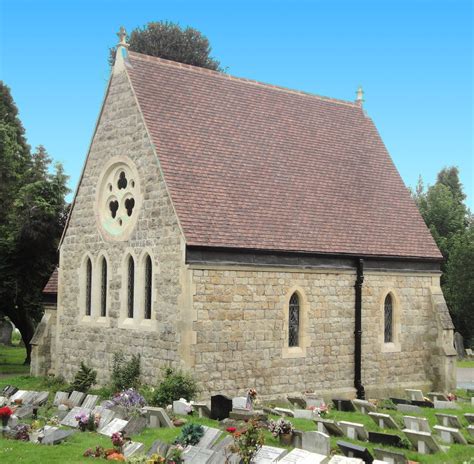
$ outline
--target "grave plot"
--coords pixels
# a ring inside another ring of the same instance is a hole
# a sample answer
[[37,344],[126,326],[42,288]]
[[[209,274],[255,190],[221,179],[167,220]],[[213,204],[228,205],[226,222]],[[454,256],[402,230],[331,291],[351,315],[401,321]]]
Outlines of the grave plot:
[[417,431],[406,429],[402,430],[411,443],[414,448],[421,454],[431,454],[443,451],[439,444],[435,441],[434,437],[428,432]]

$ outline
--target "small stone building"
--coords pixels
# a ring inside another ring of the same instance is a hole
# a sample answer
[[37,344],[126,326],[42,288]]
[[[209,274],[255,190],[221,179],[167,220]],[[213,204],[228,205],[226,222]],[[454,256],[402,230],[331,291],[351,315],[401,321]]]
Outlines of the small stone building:
[[32,373],[56,373],[71,379],[82,360],[97,370],[99,382],[108,382],[114,352],[141,353],[144,382],[158,382],[161,367],[171,365],[190,370],[199,382],[203,396],[216,393],[238,394],[253,386],[264,398],[315,390],[322,395],[373,396],[411,387],[442,390],[454,388],[453,326],[440,288],[440,253],[396,169],[371,119],[363,111],[360,93],[355,103],[312,95],[128,51],[122,38],[60,247],[56,310],[47,311],[34,340]]

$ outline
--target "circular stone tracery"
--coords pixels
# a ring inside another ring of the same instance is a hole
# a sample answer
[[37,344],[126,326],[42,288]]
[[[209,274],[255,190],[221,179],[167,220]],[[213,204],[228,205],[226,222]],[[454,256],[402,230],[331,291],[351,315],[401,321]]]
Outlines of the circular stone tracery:
[[99,226],[110,238],[123,239],[127,238],[136,222],[138,214],[138,207],[140,204],[140,194],[138,174],[134,165],[129,161],[119,161],[109,165],[103,173],[99,181],[97,205]]

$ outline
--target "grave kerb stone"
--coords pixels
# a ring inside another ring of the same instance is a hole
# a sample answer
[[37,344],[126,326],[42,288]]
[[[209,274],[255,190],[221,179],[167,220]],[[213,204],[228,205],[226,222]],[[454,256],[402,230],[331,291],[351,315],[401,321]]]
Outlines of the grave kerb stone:
[[293,410],[285,408],[276,407],[275,410],[276,411],[280,413],[281,415],[290,417],[294,417],[294,413]]

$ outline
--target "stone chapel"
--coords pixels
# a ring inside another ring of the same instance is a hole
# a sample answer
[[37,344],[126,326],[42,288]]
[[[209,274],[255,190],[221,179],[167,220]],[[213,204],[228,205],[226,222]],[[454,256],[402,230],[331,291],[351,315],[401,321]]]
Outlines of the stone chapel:
[[157,384],[162,366],[178,366],[192,373],[199,383],[204,398],[216,393],[239,394],[254,386],[263,398],[310,391],[325,395],[355,397],[382,395],[410,387],[441,390],[454,388],[453,326],[440,287],[440,265],[442,257],[369,116],[363,111],[361,91],[355,102],[317,96],[128,51],[123,34],[60,247],[59,268],[45,289],[46,311],[33,340],[32,374],[61,374],[70,380],[83,360],[97,371],[100,383],[109,381],[113,353],[140,354],[144,381]]

